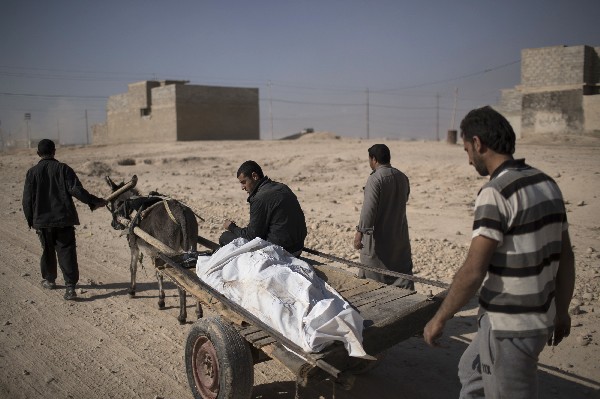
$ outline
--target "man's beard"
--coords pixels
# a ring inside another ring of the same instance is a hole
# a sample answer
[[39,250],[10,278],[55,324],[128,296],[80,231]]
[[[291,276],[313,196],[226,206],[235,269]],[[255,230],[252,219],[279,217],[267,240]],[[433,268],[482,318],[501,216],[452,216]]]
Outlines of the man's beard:
[[473,165],[478,173],[482,176],[487,176],[490,174],[489,173],[485,164],[482,159],[483,158],[478,157],[474,157],[473,160]]

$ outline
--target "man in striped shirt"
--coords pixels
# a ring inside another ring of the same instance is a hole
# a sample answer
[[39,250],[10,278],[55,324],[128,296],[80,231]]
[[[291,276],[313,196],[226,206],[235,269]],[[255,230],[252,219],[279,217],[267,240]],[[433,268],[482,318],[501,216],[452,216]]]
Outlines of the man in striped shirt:
[[460,398],[537,398],[537,359],[545,344],[556,345],[570,333],[571,322],[568,307],[573,294],[575,277],[573,252],[571,246],[563,198],[558,186],[549,176],[519,160],[514,160],[515,134],[508,121],[490,106],[470,111],[461,123],[461,135],[470,163],[480,175],[491,177],[477,195],[471,245],[465,262],[455,275],[450,289],[440,308],[424,329],[424,339],[431,346],[437,346],[436,341],[442,334],[445,323],[480,290],[479,300],[478,333],[461,358],[459,365],[459,376],[462,386]]

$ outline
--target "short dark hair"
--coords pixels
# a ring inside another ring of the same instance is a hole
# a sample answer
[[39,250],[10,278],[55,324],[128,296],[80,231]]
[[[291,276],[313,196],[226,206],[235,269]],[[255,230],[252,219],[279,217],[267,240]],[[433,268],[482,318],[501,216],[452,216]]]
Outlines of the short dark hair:
[[497,153],[506,155],[510,155],[514,154],[515,148],[516,136],[512,127],[505,117],[488,105],[484,107],[472,110],[465,116],[460,125],[461,133],[461,138],[472,142],[474,136],[478,136],[482,143]]
[[48,139],[43,139],[39,141],[38,146],[38,154],[41,156],[46,156],[53,155],[55,152],[55,144],[52,140]]
[[389,164],[391,159],[390,149],[384,144],[375,144],[368,149],[369,157],[374,159],[380,164]]
[[258,176],[260,178],[264,178],[263,172],[261,168],[255,161],[249,160],[242,163],[237,172],[237,177],[238,177],[242,174],[247,177],[250,177],[254,171]]

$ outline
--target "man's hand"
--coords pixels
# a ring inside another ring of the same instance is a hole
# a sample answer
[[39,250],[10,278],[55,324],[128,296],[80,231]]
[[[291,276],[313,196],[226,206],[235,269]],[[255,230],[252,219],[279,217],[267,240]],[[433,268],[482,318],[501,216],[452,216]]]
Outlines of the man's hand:
[[102,199],[90,205],[89,204],[90,209],[92,212],[95,211],[95,210],[105,206],[108,204],[108,201]]
[[428,345],[432,347],[436,347],[440,346],[437,341],[442,335],[445,324],[445,322],[443,322],[434,317],[427,324],[424,329],[423,336],[425,341]]
[[362,232],[358,231],[355,233],[354,242],[353,244],[355,249],[359,250],[363,248],[362,240],[363,234]]
[[232,224],[236,224],[232,221],[230,220],[225,220],[223,223],[222,227],[226,230],[230,230],[229,229]]
[[566,337],[570,336],[571,324],[571,319],[568,313],[562,315],[556,315],[555,322],[554,331],[552,335],[548,340],[548,346],[556,346]]

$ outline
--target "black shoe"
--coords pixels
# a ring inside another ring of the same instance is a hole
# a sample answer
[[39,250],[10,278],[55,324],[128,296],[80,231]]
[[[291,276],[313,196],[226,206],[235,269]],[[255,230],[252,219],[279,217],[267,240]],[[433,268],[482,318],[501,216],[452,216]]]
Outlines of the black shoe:
[[54,281],[45,280],[45,279],[41,281],[41,283],[42,287],[46,289],[52,290],[56,288],[56,285]]
[[77,295],[74,287],[67,287],[64,295],[64,299],[67,300],[72,300],[76,299]]

